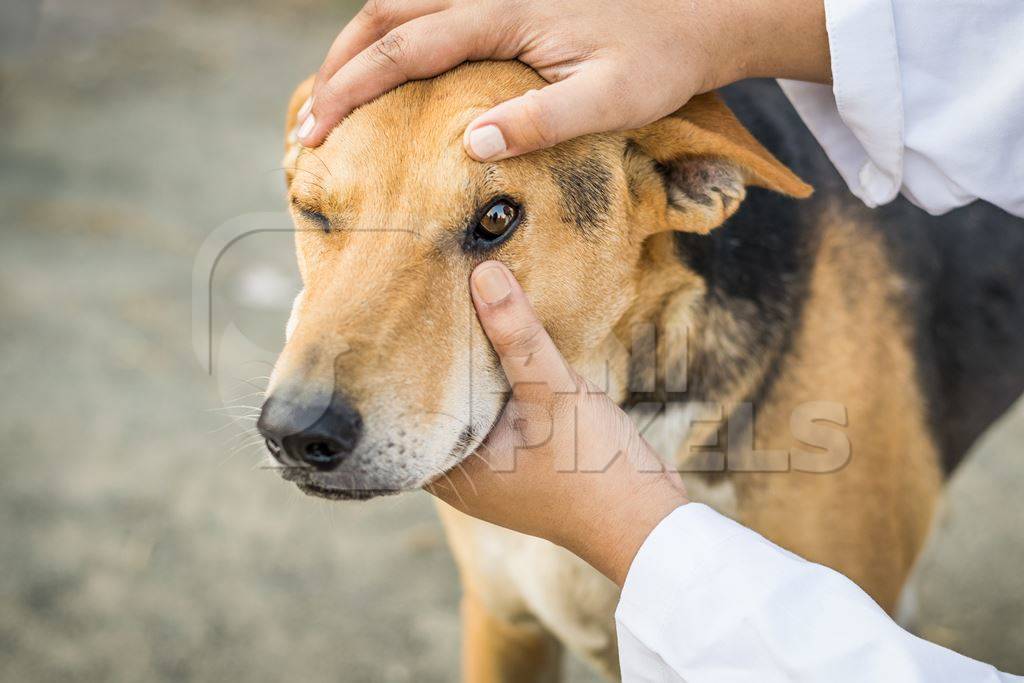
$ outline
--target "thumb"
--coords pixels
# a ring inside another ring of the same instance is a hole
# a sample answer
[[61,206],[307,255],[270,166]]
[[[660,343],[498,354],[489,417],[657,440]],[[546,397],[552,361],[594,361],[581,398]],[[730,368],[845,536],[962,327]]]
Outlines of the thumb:
[[576,377],[552,341],[526,297],[525,293],[512,274],[502,263],[488,260],[476,267],[471,277],[472,297],[482,326],[498,356],[507,378],[517,398],[530,400],[529,394],[539,390],[544,397],[554,393],[575,393],[577,389]]
[[495,161],[550,147],[575,137],[589,133],[609,131],[620,127],[622,120],[609,89],[610,76],[602,70],[592,68],[540,89],[531,91],[496,106],[471,122],[464,136],[464,145],[469,155],[478,161]]

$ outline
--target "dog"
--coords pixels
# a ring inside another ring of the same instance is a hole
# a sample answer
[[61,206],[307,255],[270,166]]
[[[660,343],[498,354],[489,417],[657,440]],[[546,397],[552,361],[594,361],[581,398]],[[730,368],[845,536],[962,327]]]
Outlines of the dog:
[[[284,477],[308,494],[333,499],[360,499],[418,489],[455,467],[478,448],[500,413],[509,387],[473,312],[467,279],[483,259],[500,259],[515,273],[567,361],[629,411],[653,446],[683,470],[689,493],[786,548],[845,573],[890,612],[928,534],[947,477],[973,442],[1024,390],[1024,293],[1014,280],[1024,262],[1024,222],[981,202],[939,218],[928,216],[902,199],[872,212],[855,200],[773,82],[749,82],[695,98],[675,114],[639,130],[587,136],[518,158],[487,164],[473,162],[462,149],[462,131],[475,116],[500,102],[545,84],[535,72],[517,62],[463,64],[441,77],[404,85],[355,111],[314,151],[287,141],[285,167],[303,289],[295,302],[258,425]],[[477,521],[438,504],[463,583],[463,672],[467,681],[556,681],[565,647],[611,678],[618,676],[613,615],[617,588],[579,559],[552,544]],[[298,108],[312,90],[310,78],[291,97],[286,130],[293,129]]]

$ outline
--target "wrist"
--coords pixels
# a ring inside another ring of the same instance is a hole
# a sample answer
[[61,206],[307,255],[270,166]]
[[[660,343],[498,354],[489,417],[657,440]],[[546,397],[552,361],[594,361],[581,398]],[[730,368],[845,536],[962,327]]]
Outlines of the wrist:
[[636,492],[620,505],[594,518],[590,528],[565,545],[568,549],[586,561],[616,584],[622,586],[634,559],[651,532],[673,511],[689,502],[684,493],[676,487],[666,483]]
[[716,89],[747,78],[782,78],[823,83],[831,83],[831,65],[824,5],[824,0],[726,0],[719,3],[718,30],[711,33],[718,36],[717,49],[710,53],[713,62],[708,90]]

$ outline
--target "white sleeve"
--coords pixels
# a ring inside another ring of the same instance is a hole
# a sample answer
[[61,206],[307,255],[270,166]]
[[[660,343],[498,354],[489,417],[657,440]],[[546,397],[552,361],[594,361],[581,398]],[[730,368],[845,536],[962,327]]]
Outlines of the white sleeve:
[[1021,0],[987,0],[978,3],[959,0],[824,0],[833,71],[833,87],[790,81],[779,81],[788,97],[854,193],[872,208],[890,201],[901,191],[910,201],[938,215],[981,198],[1015,215],[1024,216],[1024,4]]
[[768,681],[827,681],[834,683],[873,681],[927,682],[1024,681],[912,635],[900,628],[861,590],[841,574],[793,555],[704,505],[692,503],[678,508],[655,528],[640,549],[627,575],[616,614],[623,681]]

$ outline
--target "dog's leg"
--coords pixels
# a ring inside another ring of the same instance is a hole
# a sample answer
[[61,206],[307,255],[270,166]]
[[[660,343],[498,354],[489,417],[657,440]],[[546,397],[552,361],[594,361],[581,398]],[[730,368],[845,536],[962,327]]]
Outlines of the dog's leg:
[[[472,519],[439,502],[437,507],[459,570],[464,593],[461,606],[463,641],[462,646],[463,680],[469,683],[556,681],[560,678],[562,645],[534,616],[521,594],[503,551],[496,555],[492,552],[507,537],[516,538],[511,533]],[[499,534],[497,540],[489,536],[495,533]],[[488,537],[481,542],[481,533]]]
[[562,648],[555,638],[536,622],[513,623],[494,616],[474,593],[467,591],[462,601],[463,651],[462,655],[463,679],[467,683],[482,683],[555,682],[560,680]]

